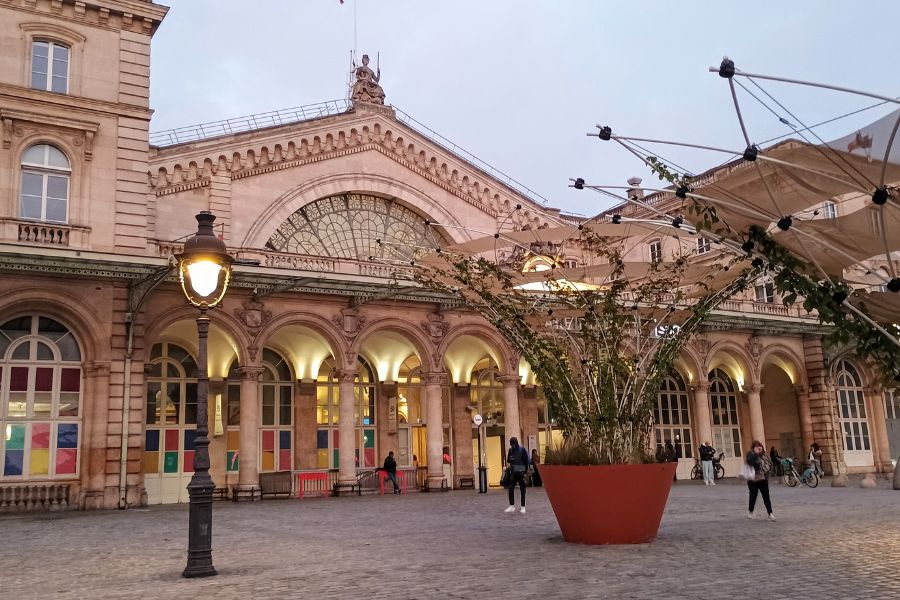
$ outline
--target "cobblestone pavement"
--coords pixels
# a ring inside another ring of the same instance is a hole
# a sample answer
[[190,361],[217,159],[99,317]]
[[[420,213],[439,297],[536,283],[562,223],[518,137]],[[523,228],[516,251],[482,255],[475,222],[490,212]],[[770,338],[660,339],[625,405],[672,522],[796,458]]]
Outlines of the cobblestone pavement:
[[213,557],[219,576],[195,581],[182,579],[187,537],[187,506],[162,506],[118,512],[79,512],[0,516],[0,595],[4,598],[171,598],[187,596],[217,598],[507,598],[711,599],[900,598],[900,523],[897,518],[900,495],[880,479],[878,489],[794,488],[771,486],[777,522],[746,519],[747,489],[736,481],[709,488],[696,482],[679,482],[673,488],[657,541],[649,545],[604,547],[564,544],[543,490],[528,489],[528,514],[503,514],[506,504],[504,491],[373,496],[332,499],[276,500],[253,504],[215,503]]

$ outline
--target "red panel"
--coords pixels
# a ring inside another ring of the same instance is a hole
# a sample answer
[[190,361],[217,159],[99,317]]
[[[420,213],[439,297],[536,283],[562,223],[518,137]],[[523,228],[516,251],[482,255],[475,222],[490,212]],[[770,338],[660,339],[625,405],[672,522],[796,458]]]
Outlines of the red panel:
[[48,392],[52,391],[53,379],[53,369],[46,367],[36,367],[35,386],[35,391],[42,392]]
[[75,474],[77,465],[77,449],[60,449],[56,451],[56,459],[55,470],[56,474]]
[[27,391],[28,367],[12,367],[10,370],[10,391],[14,392]]
[[165,431],[165,451],[179,451],[179,430],[170,429]]
[[64,392],[79,392],[80,388],[81,374],[80,369],[74,368],[63,368],[61,371],[61,380],[60,389]]
[[372,448],[365,448],[364,451],[365,467],[375,467],[375,450]]
[[183,452],[183,472],[194,472],[193,464],[195,451],[192,450]]
[[50,423],[32,423],[31,442],[31,449],[45,449],[50,447]]
[[332,447],[336,450],[340,448],[339,443],[339,431],[336,429],[332,431],[333,442]]
[[262,433],[262,447],[263,451],[267,451],[274,452],[275,448],[275,432],[271,430],[264,430]]
[[279,470],[291,470],[291,454],[292,454],[290,450],[279,450]]

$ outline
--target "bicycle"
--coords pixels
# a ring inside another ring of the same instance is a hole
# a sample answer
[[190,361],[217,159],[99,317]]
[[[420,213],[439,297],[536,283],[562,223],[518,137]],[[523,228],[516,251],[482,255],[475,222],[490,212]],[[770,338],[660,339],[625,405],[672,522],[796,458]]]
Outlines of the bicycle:
[[782,458],[781,463],[783,471],[783,479],[784,483],[791,487],[796,487],[799,483],[803,483],[811,488],[816,488],[819,482],[819,478],[812,467],[806,468],[801,475],[794,466],[794,459],[790,458]]
[[[724,457],[724,452],[717,457],[714,457],[712,461],[714,466],[714,481],[725,477],[724,467],[720,464]],[[700,463],[699,458],[695,458],[695,464],[690,475],[692,480],[698,480],[703,478],[702,467]]]

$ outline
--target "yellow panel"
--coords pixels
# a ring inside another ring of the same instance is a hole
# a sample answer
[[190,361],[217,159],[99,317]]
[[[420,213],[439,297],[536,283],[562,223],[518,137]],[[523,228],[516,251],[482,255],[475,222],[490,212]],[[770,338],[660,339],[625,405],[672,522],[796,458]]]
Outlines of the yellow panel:
[[30,455],[30,475],[47,475],[49,472],[49,449],[32,449]]
[[317,468],[325,469],[329,468],[329,449],[317,449]]
[[144,474],[155,474],[159,472],[159,459],[158,452],[144,452]]
[[262,471],[275,471],[275,461],[274,452],[264,451],[262,454]]
[[504,450],[500,436],[491,436],[486,438],[485,442],[486,466],[488,469],[488,484],[494,486],[499,485],[503,467],[502,463]]

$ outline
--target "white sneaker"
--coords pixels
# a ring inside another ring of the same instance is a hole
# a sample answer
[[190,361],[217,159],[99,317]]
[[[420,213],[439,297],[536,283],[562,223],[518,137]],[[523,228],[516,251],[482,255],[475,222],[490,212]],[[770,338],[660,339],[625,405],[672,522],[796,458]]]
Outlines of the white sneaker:
[[714,486],[717,485],[715,481],[711,481],[710,484]]
[[704,483],[707,487],[708,485],[709,487],[710,483],[709,481],[705,481]]
[[768,519],[771,521],[776,521],[776,519],[773,513],[769,513],[768,515]]
[[520,511],[521,514],[525,514],[526,512],[526,510],[524,506],[523,506]]
[[511,513],[515,512],[515,507],[514,505],[510,505],[507,509],[504,510],[505,513]]
[[748,511],[747,518],[750,519],[754,519],[754,514],[751,510],[749,513]]

